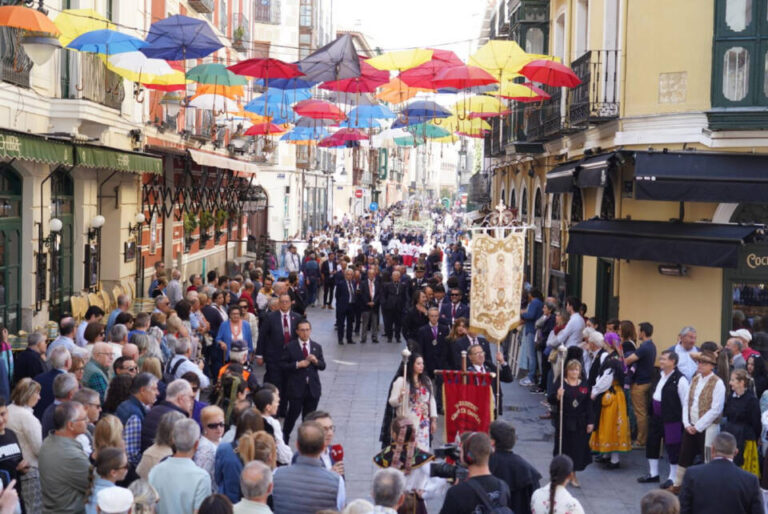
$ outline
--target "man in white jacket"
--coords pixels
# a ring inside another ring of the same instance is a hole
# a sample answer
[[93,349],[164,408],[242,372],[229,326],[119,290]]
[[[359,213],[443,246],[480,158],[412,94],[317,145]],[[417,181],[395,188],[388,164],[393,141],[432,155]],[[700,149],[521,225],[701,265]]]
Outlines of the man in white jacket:
[[261,413],[266,422],[272,427],[277,448],[277,463],[285,465],[291,464],[293,456],[291,448],[284,442],[282,429],[279,420],[274,417],[277,414],[280,401],[279,392],[276,387],[269,383],[265,383],[263,388],[256,392],[253,396],[255,406]]

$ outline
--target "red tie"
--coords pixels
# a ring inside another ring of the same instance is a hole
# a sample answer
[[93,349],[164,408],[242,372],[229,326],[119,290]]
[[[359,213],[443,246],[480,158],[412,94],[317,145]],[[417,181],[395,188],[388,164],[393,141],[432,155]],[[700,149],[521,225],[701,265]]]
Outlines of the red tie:
[[452,318],[455,318],[456,314],[456,304],[454,303],[452,307]]
[[307,358],[309,354],[306,342],[302,344],[302,349],[303,355],[305,359]]
[[290,330],[288,320],[288,316],[284,314],[283,317],[284,342],[286,345],[290,340]]

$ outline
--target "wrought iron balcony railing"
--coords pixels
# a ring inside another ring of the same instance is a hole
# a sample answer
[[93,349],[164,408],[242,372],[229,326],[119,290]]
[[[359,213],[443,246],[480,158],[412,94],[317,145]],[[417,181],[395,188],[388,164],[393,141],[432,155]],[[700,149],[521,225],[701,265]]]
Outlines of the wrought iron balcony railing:
[[598,50],[587,52],[572,63],[572,69],[580,79],[582,83],[569,91],[569,121],[571,126],[575,128],[585,128],[591,124],[600,123],[618,118],[619,114],[618,83],[617,69],[618,65],[618,50]]

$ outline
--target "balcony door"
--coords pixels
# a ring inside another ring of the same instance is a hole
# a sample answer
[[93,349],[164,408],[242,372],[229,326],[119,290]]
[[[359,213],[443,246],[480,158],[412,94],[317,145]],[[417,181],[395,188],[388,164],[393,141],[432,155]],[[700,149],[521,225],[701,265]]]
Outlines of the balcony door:
[[20,329],[21,311],[20,293],[21,285],[20,279],[21,271],[21,221],[22,183],[21,179],[12,167],[5,165],[0,168],[0,323],[12,333],[16,333]]
[[70,298],[73,292],[73,269],[74,225],[73,221],[74,201],[74,187],[72,177],[65,171],[60,169],[52,176],[51,189],[51,218],[58,218],[62,223],[62,229],[57,239],[56,246],[51,263],[50,318],[57,321],[64,312],[70,312]]

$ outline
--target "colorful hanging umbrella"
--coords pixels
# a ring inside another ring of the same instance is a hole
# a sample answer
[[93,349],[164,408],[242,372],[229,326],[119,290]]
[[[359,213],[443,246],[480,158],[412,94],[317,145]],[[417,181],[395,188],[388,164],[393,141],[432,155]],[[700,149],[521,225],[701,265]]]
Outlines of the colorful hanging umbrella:
[[445,50],[432,50],[433,54],[430,60],[414,68],[409,69],[400,73],[399,78],[406,84],[413,87],[420,87],[430,89],[436,89],[432,82],[436,74],[443,69],[447,67],[460,66],[464,64],[456,55],[454,52]]
[[459,137],[455,135],[452,134],[444,137],[435,138],[431,139],[431,142],[436,143],[447,143],[449,144],[457,142],[459,139]]
[[421,118],[445,118],[451,116],[451,112],[434,101],[414,101],[406,106],[402,111],[402,114],[408,117]]
[[244,86],[229,86],[213,84],[198,84],[194,92],[199,95],[204,94],[213,94],[227,97],[231,99],[235,100],[244,96]]
[[341,104],[352,106],[366,106],[375,105],[378,103],[370,94],[364,93],[348,93],[331,91],[327,96],[326,100],[336,104],[343,105]]
[[337,107],[333,104],[319,100],[311,99],[302,101],[295,105],[293,109],[298,115],[312,118],[323,119],[330,119],[340,121],[346,118],[346,115]]
[[335,124],[336,121],[329,119],[315,119],[307,117],[300,117],[295,121],[294,126],[297,128],[310,128],[312,129],[320,127],[327,127]]
[[343,141],[343,142],[352,141],[368,140],[369,136],[360,130],[352,128],[342,128],[336,132],[331,136],[335,139]]
[[396,115],[390,109],[380,104],[368,106],[359,106],[353,109],[349,112],[345,121],[340,124],[341,127],[360,128],[377,128],[381,126],[380,120],[395,119]]
[[338,124],[339,127],[348,128],[373,129],[382,128],[382,122],[378,120],[371,118],[356,118],[348,117],[348,119]]
[[40,11],[31,8],[20,6],[2,6],[0,9],[0,26],[20,29],[32,32],[36,32],[49,34],[56,36],[60,35],[60,30],[47,16]]
[[408,127],[407,131],[417,137],[426,138],[439,138],[451,135],[451,132],[441,127],[428,123],[420,124]]
[[489,73],[483,69],[475,66],[470,66],[462,65],[445,68],[438,72],[432,82],[436,87],[440,88],[444,87],[461,89],[497,83],[499,81]]
[[[108,56],[106,60],[106,64],[108,68],[116,71],[119,70],[134,73],[135,75],[156,76],[170,75],[176,72],[165,60],[159,59],[149,59],[142,53],[138,51],[131,51]],[[140,82],[139,79],[134,81]]]
[[491,92],[492,95],[507,99],[512,99],[518,101],[540,101],[551,97],[545,92],[531,83],[523,84],[511,82],[503,83],[497,92]]
[[480,67],[484,69],[500,80],[514,74],[519,73],[523,66],[536,59],[541,59],[552,58],[548,56],[526,53],[515,41],[507,40],[491,40],[478,49],[470,58],[468,62],[469,65]]
[[568,67],[562,64],[549,60],[535,60],[527,64],[520,70],[520,74],[532,81],[555,87],[567,87],[572,88],[582,83],[580,78]]
[[171,60],[177,60],[196,59],[205,57],[224,46],[215,34],[207,21],[180,15],[174,15],[151,24],[146,40],[150,44],[140,50],[149,57]]
[[229,86],[247,85],[247,81],[244,77],[236,75],[227,69],[223,64],[217,63],[210,63],[208,64],[201,64],[194,67],[187,72],[187,79],[203,84],[211,84]]
[[372,58],[367,61],[369,65],[380,70],[386,70],[401,71],[416,67],[432,59],[433,51],[424,49],[412,49],[399,51],[387,52]]
[[287,131],[283,126],[272,123],[259,123],[253,125],[245,131],[244,135],[278,135],[282,134]]
[[368,64],[365,59],[360,58],[360,66],[361,74],[359,77],[326,82],[319,86],[322,89],[351,93],[370,93],[375,92],[378,87],[389,81],[389,72],[377,70]]
[[359,77],[361,73],[359,60],[352,38],[349,34],[344,34],[296,63],[306,79],[319,82],[332,81]]
[[270,58],[252,58],[227,67],[230,71],[236,74],[251,77],[263,79],[289,79],[298,77],[302,75],[296,64],[284,62],[278,59]]
[[380,91],[376,96],[379,99],[386,102],[394,104],[398,104],[409,100],[417,95],[421,92],[433,92],[433,89],[420,88],[410,87],[402,82],[401,78],[396,78],[383,86]]
[[451,110],[460,117],[468,117],[473,118],[478,117],[483,118],[501,116],[506,115],[511,113],[504,103],[494,97],[482,95],[477,95],[455,103]]
[[329,135],[328,131],[322,127],[318,127],[314,129],[298,127],[285,134],[280,139],[281,141],[294,142],[310,141],[315,142],[321,139],[328,137]]
[[237,101],[231,99],[225,96],[209,94],[194,95],[188,103],[188,107],[225,112],[239,112],[241,109]]
[[252,100],[243,107],[243,110],[263,116],[269,116],[275,124],[292,123],[297,119],[296,113],[293,110],[290,105],[286,104],[269,103],[265,104],[263,99]]
[[66,47],[84,52],[95,53],[107,55],[118,54],[128,52],[134,52],[142,48],[148,46],[146,42],[133,36],[113,30],[107,29],[101,29],[82,34],[70,42]]
[[309,89],[279,90],[275,90],[270,87],[265,93],[255,99],[257,101],[266,101],[269,103],[275,103],[292,104],[311,98],[311,94]]
[[116,29],[115,25],[102,15],[93,9],[67,9],[60,12],[53,22],[60,31],[59,40],[62,46],[66,46],[73,40],[82,34],[96,30],[105,29]]
[[[296,89],[309,89],[317,85],[317,82],[307,80],[301,77],[286,79],[269,79],[269,89],[291,90]],[[258,80],[254,81],[254,85],[259,86],[265,86],[265,81],[263,78]]]

